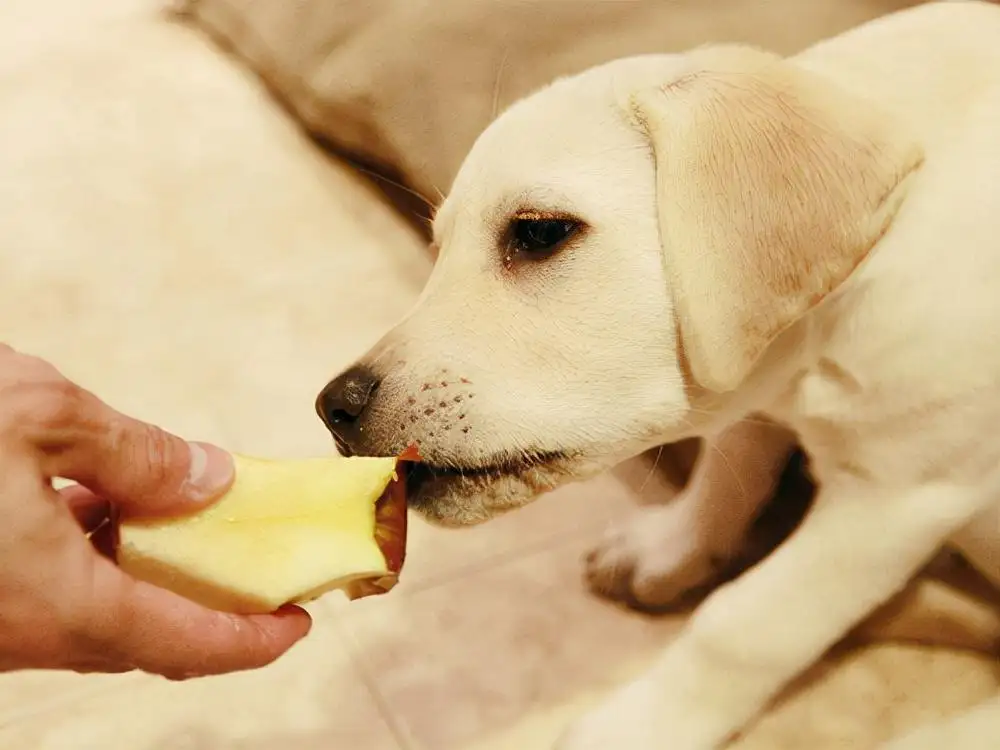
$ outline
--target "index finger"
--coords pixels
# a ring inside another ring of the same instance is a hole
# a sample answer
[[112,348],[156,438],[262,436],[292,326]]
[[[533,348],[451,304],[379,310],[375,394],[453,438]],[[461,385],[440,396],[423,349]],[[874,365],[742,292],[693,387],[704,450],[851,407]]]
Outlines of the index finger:
[[34,372],[7,389],[1,415],[6,426],[38,454],[44,472],[49,476],[75,480],[130,515],[157,515],[189,512],[222,494],[232,483],[234,476],[232,457],[220,448],[204,443],[191,443],[160,428],[120,413],[88,391],[65,379],[52,368],[50,372]]

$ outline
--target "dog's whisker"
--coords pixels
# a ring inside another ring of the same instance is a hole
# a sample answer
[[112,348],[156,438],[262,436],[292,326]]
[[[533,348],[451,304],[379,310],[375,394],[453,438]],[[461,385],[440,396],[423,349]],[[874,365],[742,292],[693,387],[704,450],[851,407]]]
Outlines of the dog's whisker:
[[490,121],[495,120],[499,112],[499,106],[502,84],[502,79],[509,53],[509,48],[505,47],[496,74],[494,83],[491,107]]
[[638,489],[638,493],[642,493],[645,488],[654,475],[656,471],[664,450],[664,446],[660,444],[655,458],[649,471]]
[[358,171],[365,174],[374,179],[404,192],[420,200],[431,213],[432,217],[435,207],[435,203],[418,191],[402,183],[376,171],[362,166],[354,166]]
[[[773,421],[762,418],[757,418],[747,415],[739,419],[738,422],[750,424],[763,425],[769,425],[777,428]],[[693,413],[708,416],[718,416],[716,412],[711,410],[692,406],[688,409]],[[689,419],[684,419],[686,426],[690,427],[694,426]]]
[[713,442],[709,441],[705,441],[706,445],[718,456],[726,466],[736,483],[740,494],[741,498],[748,497],[748,492],[740,476],[740,474],[733,465],[728,455],[717,445]]

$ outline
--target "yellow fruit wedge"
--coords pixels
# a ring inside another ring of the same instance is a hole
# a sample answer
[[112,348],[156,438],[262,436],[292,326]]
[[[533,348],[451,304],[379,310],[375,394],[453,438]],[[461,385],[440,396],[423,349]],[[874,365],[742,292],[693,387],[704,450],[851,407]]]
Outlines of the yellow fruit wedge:
[[340,588],[352,599],[386,592],[395,585],[405,557],[406,529],[406,502],[402,458],[335,457],[288,460],[270,460],[234,455],[236,477],[232,488],[220,500],[194,515],[165,519],[124,519],[118,525],[116,555],[119,566],[132,577],[165,588],[213,609],[240,614],[269,613],[288,603],[303,603]]

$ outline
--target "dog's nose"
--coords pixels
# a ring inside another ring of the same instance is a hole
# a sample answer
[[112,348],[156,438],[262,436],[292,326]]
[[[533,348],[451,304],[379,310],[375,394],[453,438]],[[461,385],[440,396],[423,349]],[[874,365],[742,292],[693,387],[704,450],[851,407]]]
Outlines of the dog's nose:
[[372,370],[364,366],[357,365],[345,371],[325,386],[317,398],[316,409],[320,417],[330,430],[341,452],[351,456],[355,451],[355,444],[360,436],[360,425],[361,419],[379,385],[380,379]]

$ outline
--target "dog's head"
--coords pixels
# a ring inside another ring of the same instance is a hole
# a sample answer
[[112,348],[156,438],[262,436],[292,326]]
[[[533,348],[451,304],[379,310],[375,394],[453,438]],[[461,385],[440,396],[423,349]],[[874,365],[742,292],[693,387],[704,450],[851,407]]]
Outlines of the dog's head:
[[415,309],[361,360],[323,389],[316,406],[345,453],[389,456],[416,442],[426,463],[410,477],[412,505],[440,523],[472,524],[524,503],[564,481],[592,474],[656,444],[708,429],[732,406],[773,341],[846,280],[887,228],[899,202],[899,183],[920,161],[920,150],[872,107],[791,63],[758,51],[721,46],[678,56],[651,56],[618,61],[558,82],[512,107],[480,136],[433,223],[439,261]]

